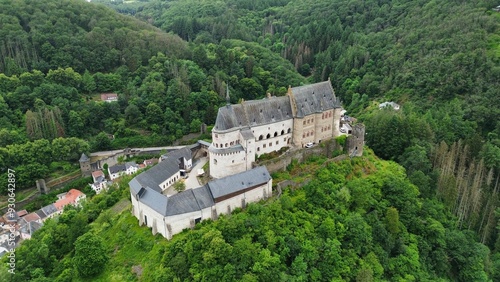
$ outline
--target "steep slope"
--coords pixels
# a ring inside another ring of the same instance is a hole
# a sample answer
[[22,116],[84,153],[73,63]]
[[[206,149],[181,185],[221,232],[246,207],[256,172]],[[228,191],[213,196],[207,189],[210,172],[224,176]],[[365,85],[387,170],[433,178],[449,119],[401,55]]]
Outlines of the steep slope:
[[105,6],[88,3],[82,0],[71,1],[67,0],[57,1],[51,0],[41,1],[23,0],[19,1],[5,0],[0,3],[0,71],[8,75],[21,73],[22,71],[34,69],[45,71],[59,67],[72,67],[80,73],[87,69],[92,72],[101,71],[110,71],[122,65],[127,66],[130,70],[134,70],[158,52],[181,57],[185,54],[187,46],[178,36],[167,34],[145,23],[128,16],[121,15]]

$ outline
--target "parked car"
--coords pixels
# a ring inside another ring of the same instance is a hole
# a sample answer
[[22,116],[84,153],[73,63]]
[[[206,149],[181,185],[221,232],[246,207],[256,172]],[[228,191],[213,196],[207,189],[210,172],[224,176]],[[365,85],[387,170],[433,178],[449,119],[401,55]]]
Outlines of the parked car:
[[310,148],[313,147],[314,143],[310,142],[311,143],[307,143],[305,146],[306,148]]

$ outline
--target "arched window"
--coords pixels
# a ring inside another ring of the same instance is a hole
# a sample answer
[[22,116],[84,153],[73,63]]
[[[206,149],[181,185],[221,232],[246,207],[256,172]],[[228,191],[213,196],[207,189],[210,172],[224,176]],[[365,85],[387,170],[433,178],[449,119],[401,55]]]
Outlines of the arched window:
[[291,133],[291,128],[288,128],[288,129],[287,133]]
[[285,135],[283,134],[285,133],[283,129],[281,132],[281,135]]
[[228,147],[228,143],[225,143],[225,147]]
[[258,146],[257,151],[260,151],[260,147],[259,148]]
[[270,134],[267,134],[267,139],[268,139],[272,136]]
[[263,140],[263,135],[260,135],[259,138],[259,140]]
[[276,131],[274,134],[274,137],[277,137],[278,135],[278,133]]
[[217,160],[215,159],[213,160],[215,165],[217,164]]
[[234,141],[232,142],[230,142],[230,146],[233,146],[234,145]]

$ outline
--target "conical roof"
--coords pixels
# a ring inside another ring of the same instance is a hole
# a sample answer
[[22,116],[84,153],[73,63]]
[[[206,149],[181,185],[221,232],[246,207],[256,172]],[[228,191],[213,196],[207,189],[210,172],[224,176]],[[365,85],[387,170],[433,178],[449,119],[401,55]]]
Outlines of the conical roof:
[[85,154],[86,153],[82,153],[81,158],[80,157],[79,162],[86,162],[90,160]]

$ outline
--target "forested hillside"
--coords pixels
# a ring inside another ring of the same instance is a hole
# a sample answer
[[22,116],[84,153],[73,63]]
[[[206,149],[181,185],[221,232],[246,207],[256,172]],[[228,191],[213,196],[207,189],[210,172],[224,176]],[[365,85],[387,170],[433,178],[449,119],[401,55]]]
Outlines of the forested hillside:
[[[77,161],[80,153],[117,148],[168,145],[185,134],[200,131],[201,124],[213,124],[218,108],[224,101],[226,86],[230,89],[232,102],[236,103],[241,99],[252,99],[264,96],[266,92],[284,95],[287,85],[299,85],[305,81],[286,60],[256,43],[228,40],[215,44],[190,46],[176,35],[166,33],[146,23],[114,12],[104,6],[82,1],[2,1],[0,12],[2,19],[0,42],[0,109],[0,172],[5,173],[8,167],[18,171],[18,189],[33,186],[36,179],[68,173],[75,169],[69,164]],[[120,97],[118,103],[105,103],[100,101],[99,93],[116,92]],[[2,177],[0,183],[6,182],[6,177]]]
[[[137,16],[198,45],[232,38],[255,41],[290,61],[298,72],[315,82],[330,78],[349,113],[367,124],[367,144],[381,157],[398,161],[406,168],[410,178],[426,197],[442,199],[457,218],[457,225],[479,232],[482,241],[493,249],[498,237],[497,222],[498,193],[500,169],[500,84],[499,51],[500,45],[499,14],[491,10],[499,3],[492,1],[326,1],[227,1],[204,1],[199,6],[190,1],[151,2],[138,11]],[[394,101],[403,105],[403,111],[379,111],[376,102]]]
[[[335,163],[316,157],[303,164],[292,164],[287,171],[273,176],[276,180],[290,178],[297,181],[311,177],[312,181],[303,188],[287,191],[279,197],[264,203],[251,204],[243,211],[237,210],[228,216],[222,216],[215,222],[205,221],[192,230],[174,236],[171,242],[158,235],[152,237],[150,229],[138,226],[137,221],[121,203],[98,216],[99,211],[115,204],[121,198],[129,199],[127,180],[121,182],[121,188],[95,197],[82,209],[65,212],[56,225],[52,220],[29,241],[18,250],[18,272],[12,281],[179,281],[408,281],[487,281],[488,277],[495,280],[500,278],[496,260],[491,260],[487,247],[475,241],[475,233],[458,229],[452,216],[440,202],[420,196],[418,189],[408,180],[402,167],[391,161],[378,160],[369,149],[362,157]],[[2,268],[0,277],[7,275]]]
[[[20,281],[71,281],[71,277],[93,277],[102,281],[144,280],[148,281],[221,279],[247,281],[323,281],[340,280],[477,281],[500,280],[500,84],[500,14],[490,9],[500,4],[494,1],[372,0],[262,0],[148,1],[141,2],[99,1],[135,17],[121,15],[103,5],[81,1],[5,1],[0,1],[0,172],[13,167],[18,173],[18,188],[30,187],[35,179],[69,172],[82,151],[169,144],[186,133],[198,132],[202,123],[212,125],[229,85],[232,103],[264,97],[266,92],[283,96],[287,87],[330,79],[349,114],[367,125],[366,142],[379,158],[369,154],[360,159],[322,166],[323,158],[302,166],[294,165],[285,173],[274,175],[275,179],[313,179],[310,184],[267,203],[252,205],[246,210],[174,237],[172,243],[153,236],[126,212],[117,217],[106,211],[94,225],[86,226],[120,198],[129,196],[123,183],[123,191],[97,197],[87,207],[61,218],[59,224],[51,223],[19,252]],[[85,269],[85,243],[99,246],[96,261],[110,261],[104,268]],[[98,93],[115,92],[120,96],[117,103],[100,102]],[[377,108],[382,101],[395,101],[403,106],[399,111]],[[1,176],[0,187],[5,187],[5,175]]]

